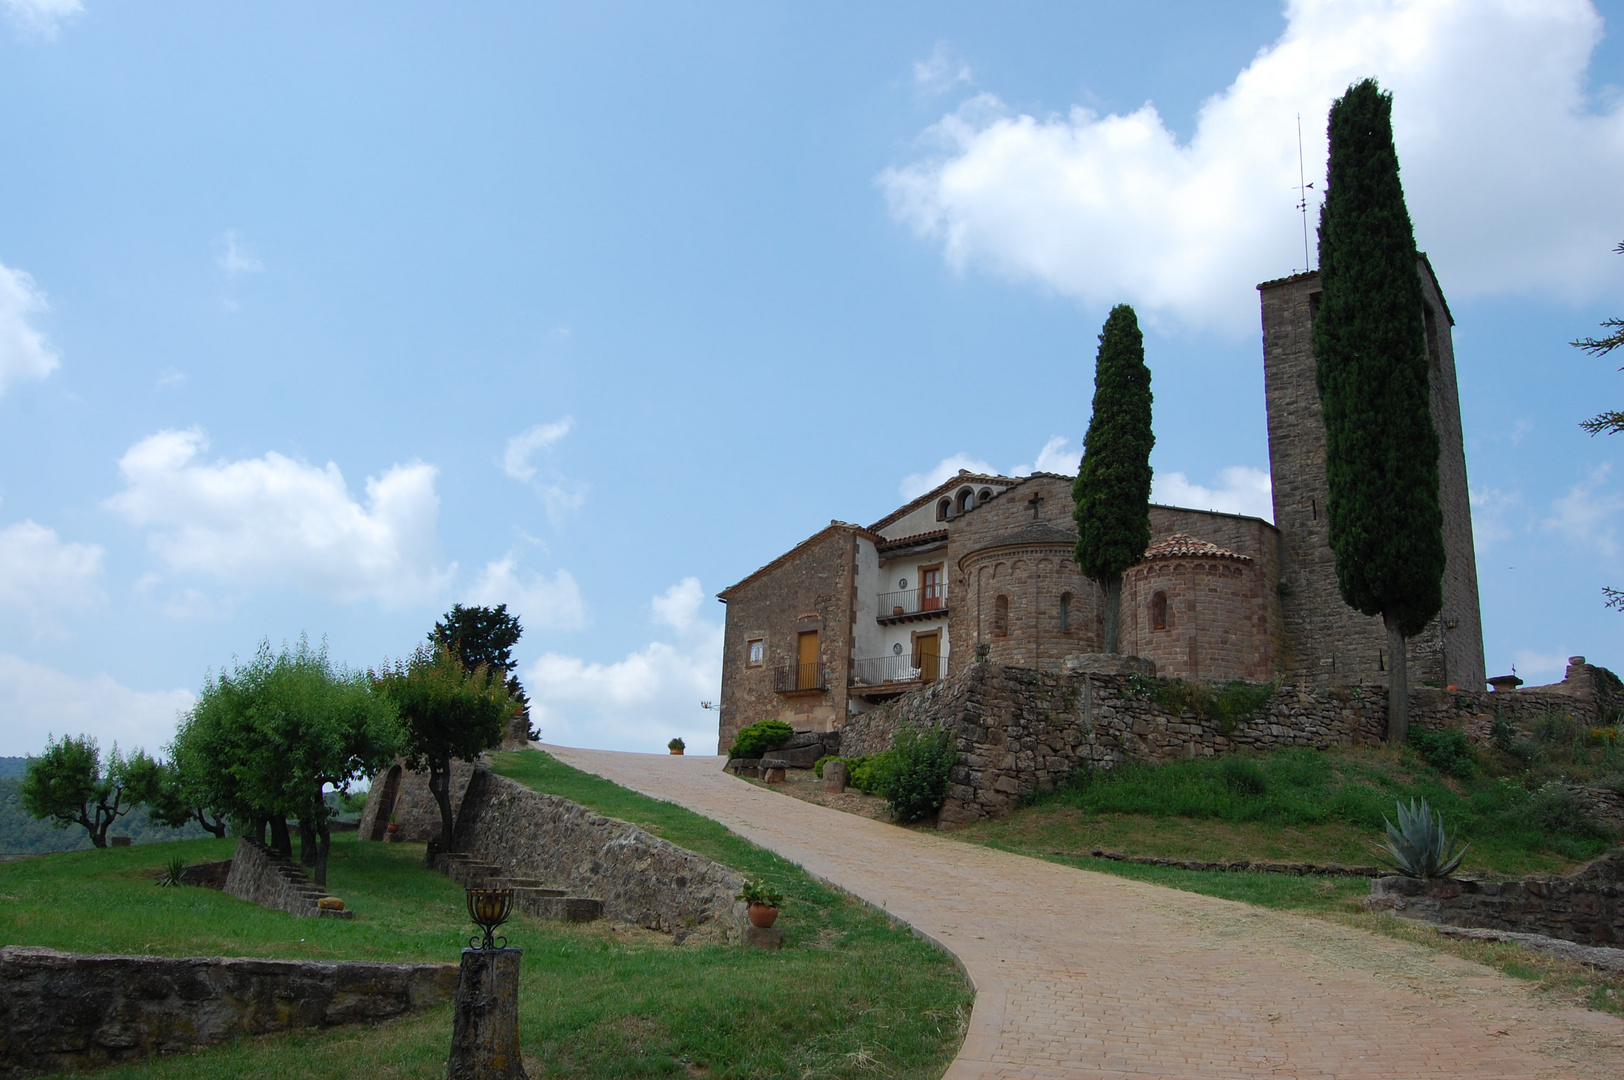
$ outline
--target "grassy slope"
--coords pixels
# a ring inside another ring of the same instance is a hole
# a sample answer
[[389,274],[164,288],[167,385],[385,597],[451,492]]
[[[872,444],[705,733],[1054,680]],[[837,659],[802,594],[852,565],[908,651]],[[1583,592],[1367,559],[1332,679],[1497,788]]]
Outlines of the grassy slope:
[[[525,951],[520,1024],[532,1077],[713,1076],[717,1077],[938,1076],[958,1047],[971,995],[950,960],[846,895],[824,888],[789,864],[688,811],[644,798],[529,751],[500,757],[499,769],[534,787],[557,792],[782,886],[789,897],[781,922],[788,942],[778,954],[709,945],[675,947],[662,935],[598,924],[567,926],[517,916],[506,930]],[[293,919],[204,889],[160,889],[152,882],[167,857],[178,853],[193,862],[229,856],[231,842],[205,841],[57,855],[0,864],[0,941],[86,951],[383,959],[455,959],[469,932],[458,885],[421,869],[422,846],[361,843],[335,836],[329,885],[358,913],[353,921]],[[450,1029],[449,1007],[381,1025],[270,1037],[109,1070],[104,1077],[435,1077],[442,1076]]]

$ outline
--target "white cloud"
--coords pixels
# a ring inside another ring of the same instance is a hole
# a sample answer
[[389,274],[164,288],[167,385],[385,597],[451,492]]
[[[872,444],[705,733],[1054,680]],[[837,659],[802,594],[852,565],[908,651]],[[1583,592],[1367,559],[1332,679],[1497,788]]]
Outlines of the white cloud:
[[904,500],[911,500],[943,483],[963,470],[981,474],[997,475],[997,470],[985,461],[973,458],[962,451],[940,461],[933,469],[923,473],[911,474],[903,478],[899,486],[899,492]]
[[293,585],[342,600],[372,598],[390,607],[432,600],[442,593],[456,567],[443,565],[435,533],[439,502],[434,487],[437,469],[420,461],[396,466],[366,482],[366,506],[352,499],[336,463],[320,468],[270,452],[260,458],[210,463],[200,458],[208,443],[200,430],[160,432],[132,446],[118,463],[126,488],[105,503],[133,524],[150,530],[149,544],[171,569],[262,586]]
[[551,520],[556,522],[569,512],[578,509],[585,500],[586,485],[565,478],[550,466],[544,469],[535,462],[536,455],[547,453],[574,428],[573,416],[567,416],[550,423],[534,425],[508,440],[501,463],[505,475],[528,485],[541,497]]
[[29,520],[0,529],[0,610],[22,615],[30,621],[36,633],[60,630],[59,617],[65,612],[84,610],[104,599],[99,583],[103,568],[104,549],[94,544],[61,541],[56,532]]
[[1526,683],[1551,682],[1559,682],[1565,673],[1568,654],[1548,654],[1538,653],[1528,650],[1519,650],[1516,654],[1514,670]]
[[1010,470],[1009,476],[1028,476],[1035,472],[1045,472],[1071,476],[1076,476],[1081,452],[1072,449],[1068,438],[1061,436],[1053,436],[1042,448],[1033,464],[1016,466]]
[[30,323],[30,316],[48,309],[46,298],[27,272],[10,268],[0,263],[0,395],[10,383],[30,379],[43,379],[59,366],[59,357],[50,347],[43,334]]
[[96,735],[105,754],[117,742],[122,751],[143,748],[155,754],[174,736],[178,714],[190,708],[196,699],[186,688],[145,692],[124,687],[104,673],[83,679],[7,654],[0,654],[0,715],[6,718],[0,726],[0,755],[15,756],[40,753],[49,735]]
[[494,606],[505,603],[510,611],[519,616],[526,629],[579,629],[587,624],[587,612],[577,584],[569,572],[559,569],[551,579],[537,572],[520,570],[515,554],[510,552],[501,559],[488,563],[467,591],[464,602],[475,605]]
[[1502,541],[1512,538],[1518,531],[1507,518],[1514,513],[1525,522],[1528,516],[1519,493],[1505,493],[1498,489],[1468,489],[1475,551],[1481,556]]
[[572,746],[661,752],[670,738],[680,735],[694,753],[714,753],[717,737],[715,714],[701,709],[700,701],[719,699],[723,627],[699,616],[703,593],[697,578],[685,579],[651,600],[653,622],[672,631],[675,641],[656,641],[616,662],[600,663],[552,653],[544,654],[521,677],[532,702],[532,714],[546,741]]
[[1576,545],[1595,548],[1602,555],[1610,558],[1618,552],[1615,517],[1624,507],[1624,497],[1604,489],[1611,470],[1610,464],[1604,463],[1593,471],[1586,480],[1575,485],[1564,495],[1552,501],[1552,514],[1541,525],[1546,532],[1555,532]]
[[1256,517],[1272,522],[1272,491],[1270,474],[1266,471],[1244,466],[1230,466],[1219,470],[1219,486],[1209,488],[1189,481],[1185,473],[1179,472],[1156,473],[1153,479],[1151,500],[1159,504],[1195,509],[1210,510]]
[[1193,138],[1181,144],[1150,102],[1126,114],[1103,115],[1082,107],[1054,116],[1014,115],[992,94],[979,95],[929,129],[938,154],[882,173],[878,179],[895,217],[941,245],[945,260],[956,269],[978,266],[1012,279],[1030,281],[1098,307],[1127,300],[1142,313],[1240,333],[1256,331],[1256,283],[1302,267],[1301,223],[1291,209],[1297,172],[1296,117],[1301,114],[1309,178],[1323,178],[1328,105],[1351,83],[1371,74],[1393,93],[1395,134],[1418,238],[1454,295],[1535,291],[1584,296],[1617,287],[1608,238],[1624,234],[1624,211],[1614,180],[1624,169],[1624,98],[1597,107],[1585,97],[1586,72],[1603,23],[1587,0],[1291,0],[1284,34],[1200,108]]
[[0,0],[0,4],[11,24],[23,35],[54,39],[60,23],[82,12],[83,8],[81,0]]
[[263,271],[264,265],[236,230],[228,230],[219,237],[216,264],[230,280],[249,274]]
[[186,375],[174,366],[168,366],[161,371],[156,383],[156,389],[163,389],[169,387],[177,387],[183,385],[186,380]]
[[914,86],[926,94],[943,94],[961,82],[968,83],[972,81],[971,70],[968,65],[954,57],[945,42],[937,42],[929,58],[915,62],[912,67]]

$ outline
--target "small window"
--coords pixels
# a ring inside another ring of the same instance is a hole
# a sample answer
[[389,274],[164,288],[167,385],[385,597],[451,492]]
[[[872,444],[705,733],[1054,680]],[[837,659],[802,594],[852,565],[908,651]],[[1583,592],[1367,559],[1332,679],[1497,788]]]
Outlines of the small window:
[[763,665],[765,652],[763,639],[751,639],[747,645],[747,666],[758,667]]
[[959,513],[965,512],[973,508],[975,504],[975,495],[972,489],[967,488],[960,491],[957,496],[956,508]]
[[1150,602],[1149,618],[1151,630],[1165,630],[1169,629],[1167,596],[1165,592],[1158,591],[1153,596]]
[[1065,593],[1060,597],[1059,606],[1059,613],[1060,633],[1065,634],[1070,633],[1071,607],[1073,597],[1071,593]]
[[936,517],[937,521],[945,521],[949,519],[952,507],[952,501],[948,498],[944,498],[937,504]]
[[977,501],[978,505],[989,501],[992,497],[992,491],[989,489],[982,489],[977,496]]
[[998,595],[995,600],[992,631],[994,637],[1004,637],[1008,636],[1009,618],[1009,599],[1007,595]]

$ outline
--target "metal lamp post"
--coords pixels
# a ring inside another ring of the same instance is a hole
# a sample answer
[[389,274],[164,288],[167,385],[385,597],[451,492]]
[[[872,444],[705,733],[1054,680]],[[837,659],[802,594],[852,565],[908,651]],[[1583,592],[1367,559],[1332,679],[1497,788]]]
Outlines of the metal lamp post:
[[447,1073],[448,1080],[528,1080],[521,1059],[518,1023],[518,998],[520,949],[508,947],[507,938],[494,932],[510,917],[515,893],[511,888],[470,888],[466,889],[467,914],[480,931],[463,951],[456,998],[453,1038]]

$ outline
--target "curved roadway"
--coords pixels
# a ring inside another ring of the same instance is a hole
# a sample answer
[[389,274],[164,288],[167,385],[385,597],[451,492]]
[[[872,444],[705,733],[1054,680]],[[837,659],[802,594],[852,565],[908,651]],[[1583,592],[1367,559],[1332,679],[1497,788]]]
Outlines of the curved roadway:
[[1483,966],[1428,949],[1323,921],[1090,872],[886,825],[762,790],[722,772],[723,758],[619,753],[543,746],[567,764],[705,815],[904,921],[955,955],[978,991],[965,1040],[947,1078],[1283,1077],[1388,1080],[1429,1077],[1624,1077],[1624,1019],[1542,999],[1532,988]]

